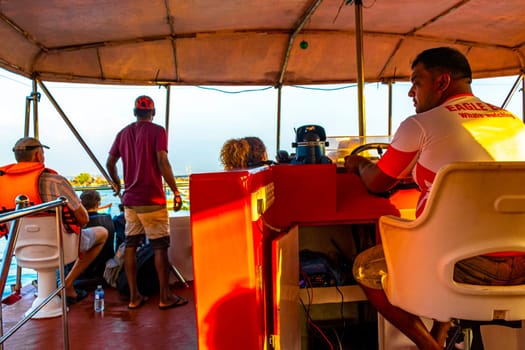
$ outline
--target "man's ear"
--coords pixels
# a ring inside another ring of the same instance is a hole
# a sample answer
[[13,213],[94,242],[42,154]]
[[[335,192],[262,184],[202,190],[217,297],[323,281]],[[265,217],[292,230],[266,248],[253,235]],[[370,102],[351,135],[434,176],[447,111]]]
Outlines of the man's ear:
[[33,161],[37,162],[44,163],[44,159],[43,152],[37,151],[33,153]]
[[156,109],[154,108],[152,112],[152,116],[155,116]]
[[451,77],[449,73],[443,73],[439,75],[437,79],[437,86],[439,91],[443,92],[448,89],[449,86],[451,82]]

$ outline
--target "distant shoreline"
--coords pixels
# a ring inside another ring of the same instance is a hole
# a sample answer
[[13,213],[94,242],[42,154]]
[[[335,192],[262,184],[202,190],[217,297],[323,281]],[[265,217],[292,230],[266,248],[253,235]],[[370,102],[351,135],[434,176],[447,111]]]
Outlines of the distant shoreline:
[[[112,186],[96,184],[85,186],[76,186],[72,184],[75,191],[78,195],[85,190],[94,190],[99,191],[101,198],[101,206],[104,207],[109,205],[107,209],[105,209],[98,212],[108,214],[112,216],[120,214],[119,207],[121,201],[120,197],[114,195],[114,192]],[[172,211],[173,203],[173,195],[169,187],[165,185],[166,201],[170,217],[173,216],[188,216],[190,209],[189,176],[185,178],[181,177],[177,177],[176,180],[178,188],[181,194],[183,205],[180,211],[176,212]]]
[[[75,190],[81,190],[79,191],[91,189],[96,190],[109,190],[113,188],[107,181],[88,184],[84,184],[80,185],[76,183],[75,178],[79,175],[66,177],[71,184]],[[185,175],[181,176],[175,176],[175,178],[177,185],[184,187],[188,186],[189,182],[189,176]],[[91,179],[96,179],[101,177],[97,174],[95,177],[91,176]],[[167,189],[169,192],[169,189],[166,185]]]

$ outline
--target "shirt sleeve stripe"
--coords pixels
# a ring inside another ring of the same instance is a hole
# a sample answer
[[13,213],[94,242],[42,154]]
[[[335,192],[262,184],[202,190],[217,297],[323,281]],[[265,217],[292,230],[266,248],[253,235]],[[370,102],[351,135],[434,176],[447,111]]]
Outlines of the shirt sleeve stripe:
[[387,150],[380,160],[378,161],[377,166],[386,174],[391,177],[396,178],[402,178],[407,176],[412,168],[416,159],[418,153],[417,151],[411,152],[405,152],[398,150],[391,146],[389,146]]

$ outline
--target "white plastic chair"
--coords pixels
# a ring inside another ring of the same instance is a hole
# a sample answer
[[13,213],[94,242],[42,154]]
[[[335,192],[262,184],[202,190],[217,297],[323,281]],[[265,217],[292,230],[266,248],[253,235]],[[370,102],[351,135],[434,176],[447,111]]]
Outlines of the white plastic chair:
[[452,319],[463,319],[480,321],[503,320],[525,320],[525,285],[509,286],[481,286],[458,283],[453,281],[454,264],[460,260],[491,252],[517,251],[525,253],[525,162],[466,162],[447,165],[438,172],[425,208],[421,215],[413,221],[392,216],[380,217],[379,225],[388,271],[382,282],[386,295],[391,303],[413,314],[441,321],[448,321]]
[[[59,266],[59,247],[57,239],[56,217],[54,216],[28,216],[20,219],[20,224],[19,233],[15,248],[15,254],[18,265],[24,268],[34,269],[37,273],[38,285],[38,296],[34,301],[31,308],[25,313],[27,315],[53,292],[57,287],[57,280],[56,271]],[[65,265],[77,259],[78,253],[79,235],[62,232]],[[46,318],[62,316],[62,303],[59,297],[56,296],[32,317],[34,318]]]

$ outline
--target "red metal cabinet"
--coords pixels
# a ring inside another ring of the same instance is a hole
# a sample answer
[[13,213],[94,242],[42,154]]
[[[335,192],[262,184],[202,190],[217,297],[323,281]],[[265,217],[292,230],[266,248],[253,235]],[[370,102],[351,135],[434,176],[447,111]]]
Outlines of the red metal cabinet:
[[[191,210],[190,215],[193,254],[195,295],[199,349],[227,350],[234,349],[256,350],[270,348],[270,341],[277,349],[294,343],[299,325],[289,319],[295,319],[297,310],[293,308],[293,299],[299,300],[297,289],[292,284],[280,282],[283,275],[293,278],[293,270],[297,269],[298,284],[298,226],[344,225],[376,222],[381,215],[399,215],[400,210],[415,208],[418,192],[408,191],[386,198],[370,194],[356,175],[337,172],[334,164],[315,164],[311,165],[279,165],[254,169],[190,175]],[[285,313],[286,322],[281,320],[283,308]],[[287,248],[281,249],[283,243]]]

